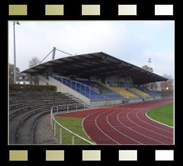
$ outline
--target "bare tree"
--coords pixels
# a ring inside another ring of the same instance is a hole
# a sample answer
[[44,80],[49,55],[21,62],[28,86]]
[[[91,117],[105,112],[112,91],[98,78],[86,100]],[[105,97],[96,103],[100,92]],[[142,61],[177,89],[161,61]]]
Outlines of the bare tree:
[[29,66],[30,68],[35,66],[39,64],[40,64],[40,60],[36,57],[34,57],[30,60],[29,61]]
[[[29,61],[29,68],[33,67],[40,64],[40,60],[36,57],[34,57],[30,60]],[[37,76],[34,76],[33,79],[34,85],[38,85],[39,84],[39,80]]]

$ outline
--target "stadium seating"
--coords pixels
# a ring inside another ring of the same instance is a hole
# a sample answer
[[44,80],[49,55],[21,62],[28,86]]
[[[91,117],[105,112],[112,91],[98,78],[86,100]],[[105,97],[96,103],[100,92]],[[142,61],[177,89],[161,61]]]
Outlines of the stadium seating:
[[131,88],[127,87],[128,88],[118,87],[112,87],[105,84],[101,82],[92,81],[82,80],[73,80],[61,77],[54,77],[55,79],[68,86],[74,90],[80,93],[90,99],[109,99],[120,98],[133,99],[144,98],[148,98],[152,96],[157,96],[159,95],[152,91],[151,91],[148,89],[143,87],[139,87],[135,86]]
[[116,93],[114,93],[109,89],[104,87],[96,82],[92,81],[88,81],[78,80],[77,81],[69,79],[59,77],[55,77],[53,78],[57,80],[64,84],[76,91],[87,97],[91,99],[99,99],[116,98],[122,98],[122,96]]
[[99,83],[106,87],[110,89],[123,96],[128,99],[131,98],[138,98],[138,96],[136,96],[136,95],[132,93],[127,90],[124,89],[126,88],[116,87],[112,87],[102,83]]
[[147,94],[151,96],[159,96],[159,94],[157,94],[157,93],[153,91],[148,89],[149,88],[143,87],[139,87],[135,86],[135,88],[141,91],[142,91]]
[[67,110],[67,106],[72,104],[73,105],[68,108],[71,109],[76,109],[76,105],[77,105],[77,109],[82,108],[84,107],[82,101],[69,94],[65,94],[58,92],[48,92],[40,91],[42,92],[34,91],[9,91],[9,143],[12,144],[34,144],[34,140],[33,138],[34,136],[36,125],[43,116],[50,113],[51,106],[64,105],[58,109],[61,111]]
[[62,83],[68,86],[74,90],[91,99],[100,99],[105,98],[105,97],[99,94],[93,90],[88,86],[77,81],[72,80],[64,78],[54,78],[56,79]]
[[124,96],[118,94],[114,91],[113,91],[99,83],[94,81],[85,81],[81,80],[78,82],[80,82],[86,85],[91,87],[93,91],[94,90],[95,90],[100,94],[107,98],[120,98]]
[[149,97],[151,96],[146,93],[134,87],[129,89],[131,90],[143,97]]
[[119,94],[123,94],[122,95],[126,97],[124,98],[136,98],[138,97],[134,94],[126,90],[124,89],[126,88],[112,87],[111,88],[111,89],[119,93]]

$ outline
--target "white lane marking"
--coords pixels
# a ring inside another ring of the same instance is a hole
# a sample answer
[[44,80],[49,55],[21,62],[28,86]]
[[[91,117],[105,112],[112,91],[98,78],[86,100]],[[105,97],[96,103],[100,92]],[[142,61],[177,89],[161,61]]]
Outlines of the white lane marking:
[[[100,129],[96,122],[96,118],[95,117],[95,122],[96,126],[99,130],[100,131],[110,139],[111,139],[116,142],[118,141],[116,141],[114,140],[104,132],[103,133],[102,129]],[[98,113],[98,111],[94,113],[86,116],[85,118],[86,118],[96,113]],[[98,116],[100,116],[99,114],[97,117],[98,120]],[[104,113],[103,111],[102,115]],[[133,103],[132,102],[132,104],[133,104]],[[104,109],[104,111],[105,111],[105,110]],[[109,111],[110,111],[110,110],[109,109]],[[119,144],[120,143],[118,143],[118,144]]]
[[[168,125],[155,120],[149,117],[147,114],[148,110],[145,114],[146,117],[151,120],[155,122],[170,128],[174,129],[174,127]],[[172,131],[172,133],[173,133],[173,132]]]
[[144,123],[148,124],[149,125],[159,129],[166,132],[173,133],[173,132],[163,129],[159,127],[153,125],[141,119],[138,115],[140,111],[138,111],[137,114],[137,118]]
[[[108,115],[106,118],[107,123],[116,131],[122,135],[140,144],[144,144],[142,143],[127,135],[118,130],[112,125],[111,124],[108,119],[111,114],[115,112],[117,112],[115,111],[109,114]],[[127,125],[126,127],[128,128]],[[118,111],[120,110],[116,110]]]
[[112,138],[107,134],[99,127],[97,123],[98,117],[105,113],[104,111],[103,113],[99,114],[95,119],[95,124],[100,131],[106,136],[114,142],[118,144],[121,144]]
[[91,139],[97,144],[87,133],[84,128],[84,121],[93,121],[94,122],[96,120],[86,120],[87,117],[88,119],[88,117],[93,115],[99,112],[100,111],[96,111],[96,112],[90,114],[83,118],[82,123],[83,130],[90,139]]
[[[139,126],[144,129],[154,133],[163,137],[170,139],[172,139],[172,138],[162,135],[156,132],[144,127],[140,125]],[[129,120],[133,123],[137,125],[138,125],[138,124],[131,120],[130,119],[129,117]],[[138,113],[137,111],[136,115]],[[138,118],[137,115],[136,117]]]
[[[162,142],[152,138],[141,133],[127,126],[123,123],[121,121],[119,118],[119,117],[121,113],[117,115],[117,120],[118,120],[120,124],[125,125],[128,129],[137,133],[143,136],[156,142],[159,142],[161,144],[165,144],[163,143]],[[130,121],[128,117],[126,118]],[[137,125],[138,126],[140,127],[141,126]],[[133,123],[133,122],[132,121],[132,123]]]
[[[102,110],[102,112],[102,113],[100,113],[96,118],[95,116],[95,120],[93,121],[95,121],[95,125],[101,133],[102,133],[108,138],[117,144],[121,144],[119,143],[113,139],[104,132],[103,132],[102,128],[101,130],[97,123],[96,120],[97,122],[97,117],[100,115],[106,112],[106,110]],[[98,112],[95,112],[86,116],[84,119],[87,121],[86,118],[88,118],[93,115],[97,113],[101,112],[101,111],[96,111]]]

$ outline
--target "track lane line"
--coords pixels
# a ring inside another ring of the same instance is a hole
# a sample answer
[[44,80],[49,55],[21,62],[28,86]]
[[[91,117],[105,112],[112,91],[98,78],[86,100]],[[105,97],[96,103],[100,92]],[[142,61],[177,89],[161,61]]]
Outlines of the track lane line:
[[147,114],[148,110],[145,114],[146,117],[152,121],[155,121],[153,122],[158,123],[167,127],[169,127],[173,129],[175,128],[173,127],[168,125],[155,120],[149,117]]
[[[97,120],[100,114],[107,113],[106,112],[106,110],[102,110],[102,113],[96,112],[87,116],[85,119],[84,122],[87,121],[86,118],[88,118],[94,114],[96,114],[99,113],[99,115],[96,116],[93,122],[94,122],[94,123],[98,130],[110,140],[115,144],[121,144],[115,140],[108,135],[104,132],[103,131],[98,125],[97,122]],[[87,132],[86,129],[86,125],[85,127],[85,131]],[[95,139],[97,139],[96,137]],[[91,139],[91,136],[90,137]]]
[[[148,118],[147,112],[150,110],[147,111],[143,114],[141,115],[140,113],[139,118],[140,118],[145,122],[143,123],[147,122],[146,123],[152,122],[154,125],[155,126],[156,124],[156,127],[160,126],[162,126],[159,128],[161,128],[161,130],[163,130],[167,132],[173,133],[175,131],[171,131],[174,130],[174,127],[172,127],[157,121],[152,119],[149,117]],[[162,129],[161,127],[163,127]]]
[[[139,125],[139,127],[150,132],[151,133],[153,133],[160,136],[160,138],[163,137],[170,140],[170,139],[172,140],[174,139],[165,135],[160,134],[155,131],[154,131],[151,129],[150,129],[138,124],[138,122],[133,122],[135,121],[130,118],[129,117],[129,113],[128,116],[129,120],[133,123],[137,125]],[[168,143],[164,143],[162,144],[166,144]],[[136,112],[135,116],[137,114]],[[138,112],[139,112],[139,111],[138,110]]]
[[[142,122],[148,125],[163,131],[169,133],[173,134],[173,132],[163,129],[159,127],[155,126],[154,125],[147,122],[143,120],[138,116],[140,111],[139,110],[136,114],[136,117]],[[152,120],[152,122],[153,122],[153,121]]]
[[[112,128],[120,134],[128,138],[129,139],[133,140],[134,141],[137,142],[138,144],[143,144],[143,143],[138,141],[130,136],[128,136],[127,135],[116,129],[109,121],[109,117],[111,114],[117,111],[115,111],[107,115],[106,120],[107,122]],[[126,128],[129,128],[125,126]],[[117,110],[118,111],[118,110]]]
[[[141,109],[142,105],[144,107],[142,111],[146,111],[145,110],[144,108],[149,109],[160,106],[164,104],[168,104],[166,103],[170,101],[162,101],[164,102],[158,101],[158,103],[155,103],[153,100],[151,103],[147,102],[146,103],[142,103],[138,104],[140,103],[135,104],[133,103],[130,105],[126,104],[128,105],[124,105],[122,106],[123,110],[125,108],[129,108],[130,106],[135,107],[140,107]],[[98,114],[96,118],[95,116],[95,124],[98,130],[104,135],[111,140],[110,138],[112,138],[113,142],[114,141],[116,140],[111,137],[106,133],[104,133],[106,132],[102,130],[104,129],[101,129],[98,123],[100,116],[101,116],[105,113],[106,110],[101,110],[104,112],[99,114]],[[111,114],[116,113],[114,112],[119,110],[116,110],[112,112],[111,113],[111,109],[115,109],[114,108],[113,106],[112,108],[108,109],[110,108],[105,108],[107,109],[108,113],[108,115],[106,115],[106,122],[108,119],[108,122],[107,122],[110,127],[114,128],[113,127],[115,126],[110,126],[111,125],[112,125],[109,120],[110,115],[113,115]],[[115,108],[120,109],[120,106],[119,106],[115,107]],[[94,113],[96,113],[96,114],[100,112],[101,111],[98,111]],[[88,117],[91,115],[86,116]],[[119,144],[119,141],[115,141],[118,142]],[[119,115],[118,116],[119,118]]]
[[117,144],[121,144],[112,138],[107,134],[98,126],[97,121],[99,117],[100,116],[106,112],[104,112],[100,114],[95,118],[95,123],[98,129],[105,135],[107,136],[105,137],[107,137]]
[[[161,144],[165,144],[162,142],[157,140],[143,134],[127,126],[123,123],[121,121],[119,118],[119,117],[121,114],[121,113],[117,115],[117,119],[119,122],[121,124],[127,127],[127,128],[135,133],[137,133],[143,136],[144,137],[148,138],[148,139],[152,140]],[[139,125],[136,126],[141,127]],[[127,118],[128,120],[128,117]]]

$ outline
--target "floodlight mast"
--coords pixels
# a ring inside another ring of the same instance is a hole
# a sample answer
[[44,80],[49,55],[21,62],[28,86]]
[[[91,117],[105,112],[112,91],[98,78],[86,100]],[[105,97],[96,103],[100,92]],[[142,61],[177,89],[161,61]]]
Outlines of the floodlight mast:
[[151,61],[152,63],[151,58],[149,58],[148,62],[150,66],[151,69]]
[[14,21],[13,24],[13,29],[14,43],[14,83],[15,85],[17,80],[16,73],[16,45],[15,32],[15,25],[17,25],[15,24],[20,25],[20,23],[16,21]]

